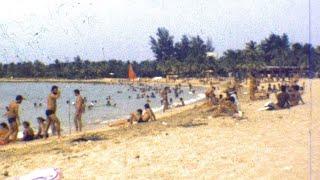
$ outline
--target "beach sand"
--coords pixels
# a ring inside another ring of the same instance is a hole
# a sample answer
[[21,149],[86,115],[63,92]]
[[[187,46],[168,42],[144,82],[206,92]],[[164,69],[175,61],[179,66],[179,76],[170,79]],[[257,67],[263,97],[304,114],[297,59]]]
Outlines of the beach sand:
[[[170,111],[162,115],[156,121],[131,127],[109,128],[105,127],[95,131],[90,131],[80,134],[74,134],[64,138],[60,144],[53,138],[24,144],[22,143],[5,146],[0,148],[0,174],[7,172],[11,176],[23,175],[37,168],[50,167],[56,167],[61,169],[65,179],[185,179],[309,179],[309,171],[312,166],[312,179],[320,179],[320,125],[319,121],[320,103],[320,80],[307,81],[306,92],[303,96],[306,104],[279,111],[256,111],[270,100],[249,102],[243,99],[241,106],[246,118],[242,120],[225,117],[213,118],[211,113],[205,111],[205,107],[199,103]],[[98,141],[72,142],[75,138],[94,136],[102,139]],[[311,150],[310,147],[309,134],[311,134]],[[312,83],[311,88],[307,87]],[[0,179],[5,177],[0,175]]]

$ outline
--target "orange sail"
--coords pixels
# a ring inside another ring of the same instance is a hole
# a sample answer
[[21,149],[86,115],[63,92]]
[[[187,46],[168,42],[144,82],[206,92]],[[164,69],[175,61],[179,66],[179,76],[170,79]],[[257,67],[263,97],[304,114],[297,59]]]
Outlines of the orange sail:
[[134,81],[135,78],[136,80],[136,75],[131,64],[129,64],[128,71],[128,78],[133,81]]

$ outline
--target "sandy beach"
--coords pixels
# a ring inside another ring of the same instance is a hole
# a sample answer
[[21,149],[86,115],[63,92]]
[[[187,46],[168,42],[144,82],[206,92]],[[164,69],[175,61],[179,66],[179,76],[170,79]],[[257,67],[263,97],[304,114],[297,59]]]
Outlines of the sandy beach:
[[[158,121],[127,127],[113,128],[103,127],[98,130],[93,130],[82,133],[64,137],[60,144],[55,138],[27,143],[21,143],[0,147],[0,178],[11,177],[25,174],[35,169],[47,167],[56,167],[61,169],[65,179],[181,179],[306,179],[310,177],[310,168],[312,179],[320,179],[320,126],[318,113],[320,109],[319,99],[320,81],[319,79],[306,82],[307,87],[303,97],[306,104],[279,111],[256,111],[270,100],[256,101],[252,102],[240,97],[242,111],[244,111],[245,119],[239,120],[229,117],[212,118],[212,113],[206,111],[206,106],[201,102],[177,109],[172,110],[158,116]],[[85,138],[92,138],[96,140],[85,141]],[[81,137],[82,141],[74,141]]]

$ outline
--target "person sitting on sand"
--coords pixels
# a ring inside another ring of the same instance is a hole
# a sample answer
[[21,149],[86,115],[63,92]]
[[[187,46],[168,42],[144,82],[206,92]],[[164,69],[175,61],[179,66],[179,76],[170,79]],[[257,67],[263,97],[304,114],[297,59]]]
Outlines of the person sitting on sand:
[[44,138],[45,134],[46,135],[45,131],[46,125],[46,120],[44,118],[40,117],[37,118],[38,126],[38,131],[36,135],[36,138]]
[[4,122],[0,124],[0,145],[4,145],[8,143],[9,142],[5,140],[6,137],[9,132],[9,128],[7,124],[8,123],[4,123]]
[[122,119],[110,122],[109,124],[108,122],[108,126],[111,127],[123,125],[129,124],[133,124],[133,122],[142,122],[142,113],[143,113],[142,109],[138,109],[136,112],[132,112],[130,115],[129,119]]
[[148,103],[144,105],[145,110],[142,116],[142,121],[146,122],[151,121],[156,121],[156,118],[154,113],[150,107],[150,106]]
[[23,136],[22,140],[25,141],[29,141],[34,140],[34,132],[32,128],[30,127],[30,123],[26,121],[25,120],[22,124],[24,129],[23,132]]
[[111,127],[118,126],[129,124],[131,125],[136,122],[137,123],[142,123],[150,121],[155,121],[156,119],[156,118],[149,104],[145,104],[145,110],[143,113],[142,109],[139,109],[135,112],[131,113],[130,117],[129,119],[125,119],[114,121],[107,124]]
[[289,101],[291,106],[295,106],[299,104],[301,102],[303,104],[305,104],[301,96],[300,91],[299,93],[300,87],[298,85],[295,85],[291,86],[291,91],[289,93]]
[[7,123],[3,122],[0,124],[0,140],[5,138],[6,136],[9,132],[9,125],[8,127]]
[[228,94],[227,92],[227,97],[221,99],[218,106],[213,109],[214,111],[214,115],[215,117],[220,116],[226,114],[224,115],[229,115],[233,116],[234,114],[238,113],[238,108],[236,104],[235,105],[235,101],[234,97],[230,96],[229,92]]
[[290,97],[288,93],[287,92],[287,87],[285,85],[281,85],[280,88],[281,92],[280,93],[276,95],[277,102],[275,103],[269,103],[267,106],[266,104],[267,110],[275,110],[287,108],[290,108],[291,105],[289,99],[290,101]]

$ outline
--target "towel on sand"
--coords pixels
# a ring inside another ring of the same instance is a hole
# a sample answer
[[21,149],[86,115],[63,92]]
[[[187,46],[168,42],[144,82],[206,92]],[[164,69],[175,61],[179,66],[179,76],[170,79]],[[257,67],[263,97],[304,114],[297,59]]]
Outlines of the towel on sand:
[[31,172],[25,175],[13,178],[15,179],[13,180],[61,180],[62,178],[62,174],[60,170],[61,169],[55,168],[45,168],[43,169],[38,169]]

